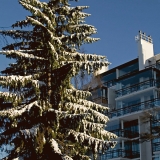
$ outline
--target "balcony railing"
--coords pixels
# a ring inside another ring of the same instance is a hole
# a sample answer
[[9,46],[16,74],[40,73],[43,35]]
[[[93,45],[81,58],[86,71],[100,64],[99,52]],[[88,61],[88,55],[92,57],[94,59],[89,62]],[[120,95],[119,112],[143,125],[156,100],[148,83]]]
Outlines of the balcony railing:
[[160,142],[156,142],[158,143],[152,143],[152,146],[153,152],[160,151]]
[[142,90],[143,90],[150,87],[157,86],[159,87],[160,83],[153,79],[152,79],[139,83],[133,85],[122,89],[116,91],[116,97],[121,97],[121,96],[129,94],[135,92]]
[[116,149],[118,150],[109,151],[103,155],[102,153],[100,156],[100,160],[103,160],[116,158],[121,157],[126,158],[130,158],[131,159],[140,157],[140,153],[137,151],[126,150],[120,149]]
[[130,75],[139,71],[139,69],[134,69],[136,70],[131,70],[131,71],[125,74],[119,76],[118,78],[120,78]]
[[116,117],[131,113],[136,112],[143,110],[152,108],[160,106],[160,99],[154,99],[147,101],[143,102],[133,105],[118,109],[113,110],[108,112],[108,114],[107,114],[109,117],[110,118]]
[[128,131],[130,130],[119,129],[115,129],[117,130],[109,131],[115,134],[119,137],[132,138],[134,138],[139,137],[139,133],[138,132]]
[[151,122],[151,126],[153,129],[160,126],[160,119],[158,118],[153,118]]
[[101,97],[92,97],[91,100],[92,101],[96,103],[101,104],[107,105],[108,103],[108,99],[105,97],[99,96]]
[[103,83],[105,87],[106,86],[109,88],[115,85],[116,85],[116,80],[114,79],[115,80],[108,81]]
[[149,65],[144,68],[155,68],[159,70],[160,70],[160,63],[156,63],[156,64]]

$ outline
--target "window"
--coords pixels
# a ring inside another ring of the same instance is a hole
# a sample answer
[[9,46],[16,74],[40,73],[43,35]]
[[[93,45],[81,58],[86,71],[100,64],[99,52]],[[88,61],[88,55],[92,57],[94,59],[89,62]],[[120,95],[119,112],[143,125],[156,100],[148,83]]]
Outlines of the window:
[[160,60],[156,62],[156,68],[159,69],[160,69]]
[[146,81],[153,78],[152,74],[152,70],[148,70],[137,74],[133,76],[131,76],[127,78],[117,81],[117,90],[120,89],[121,89],[132,86],[132,85],[140,83],[144,81]]
[[138,62],[136,63],[131,65],[123,68],[121,69],[119,69],[119,77],[124,76],[124,75],[138,71],[139,71],[139,67]]
[[105,86],[110,87],[116,84],[115,82],[116,76],[116,72],[112,72],[114,73],[111,73],[102,77],[102,84],[103,82]]
[[153,157],[153,160],[160,160],[160,157]]
[[138,125],[138,119],[136,119],[136,120],[124,122],[124,129],[127,130],[134,132],[139,132]]
[[94,101],[94,102],[99,104],[103,103],[104,104],[108,104],[107,97],[107,92],[108,92],[106,87],[103,87],[101,88],[94,89],[91,91],[92,95],[92,101]]
[[117,92],[116,90],[117,97],[118,97],[128,94],[139,91],[139,90],[143,90],[149,87],[155,86],[155,80],[153,80],[153,74],[152,70],[146,70],[144,71],[126,78],[120,79],[117,81],[116,88]]

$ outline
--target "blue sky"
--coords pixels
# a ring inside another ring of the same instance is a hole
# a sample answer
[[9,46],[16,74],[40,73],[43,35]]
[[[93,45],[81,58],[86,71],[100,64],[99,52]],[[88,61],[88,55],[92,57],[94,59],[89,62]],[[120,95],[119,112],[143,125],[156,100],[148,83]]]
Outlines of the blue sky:
[[[139,30],[141,30],[147,34],[152,36],[154,45],[154,50],[155,54],[160,53],[160,0],[79,0],[79,2],[70,2],[70,4],[75,5],[86,5],[91,7],[84,11],[91,14],[91,16],[85,20],[87,24],[93,25],[97,28],[98,32],[94,37],[100,38],[101,40],[95,43],[88,45],[83,46],[87,53],[93,53],[102,55],[106,55],[108,59],[112,64],[109,68],[112,68],[125,62],[133,59],[137,57],[137,45],[135,41],[135,37],[138,33]],[[14,22],[19,20],[23,20],[29,13],[23,9],[21,5],[18,4],[17,0],[0,0],[0,27],[9,27]],[[1,58],[0,63],[0,70],[6,66],[7,62],[4,58],[0,57]],[[4,44],[2,40],[0,40],[0,48]]]

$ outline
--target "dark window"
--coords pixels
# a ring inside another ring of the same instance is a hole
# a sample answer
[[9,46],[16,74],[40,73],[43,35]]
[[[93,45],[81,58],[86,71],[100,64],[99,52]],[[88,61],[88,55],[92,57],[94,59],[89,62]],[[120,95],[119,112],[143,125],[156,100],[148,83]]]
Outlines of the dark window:
[[119,77],[123,76],[127,74],[129,74],[135,72],[139,70],[139,66],[138,62],[136,63],[131,65],[123,68],[121,69],[119,69]]

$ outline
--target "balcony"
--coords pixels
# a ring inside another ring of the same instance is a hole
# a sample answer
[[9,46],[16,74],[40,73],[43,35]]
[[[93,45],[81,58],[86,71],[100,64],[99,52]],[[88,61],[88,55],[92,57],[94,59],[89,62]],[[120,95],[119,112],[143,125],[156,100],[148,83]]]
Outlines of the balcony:
[[144,68],[155,68],[159,70],[160,70],[160,61],[157,61],[156,64],[149,65]]
[[116,85],[116,80],[114,79],[115,80],[108,81],[103,83],[103,85],[109,88]]
[[139,133],[138,132],[134,132],[129,130],[119,129],[115,129],[117,130],[109,131],[115,134],[119,137],[132,138],[134,138],[139,137]]
[[94,103],[100,104],[105,106],[108,105],[108,99],[105,97],[99,96],[101,97],[95,97],[97,98],[92,97],[91,101],[96,102]]
[[142,111],[140,110],[148,109],[160,106],[160,99],[154,99],[147,101],[143,102],[133,105],[118,109],[113,110],[108,112],[107,116],[110,118],[117,117],[127,114],[129,114],[135,112]]
[[105,155],[101,154],[100,156],[100,160],[103,160],[116,158],[120,157],[133,159],[134,158],[139,158],[140,157],[140,153],[136,151],[126,150],[120,149],[116,149],[118,150],[109,151],[104,154]]
[[156,142],[158,143],[152,143],[152,148],[153,152],[155,152],[160,151],[160,142]]
[[134,92],[135,92],[146,89],[147,88],[155,86],[159,86],[159,84],[156,80],[152,79],[139,83],[135,84],[130,86],[116,91],[116,97],[120,97],[125,95],[130,94]]

